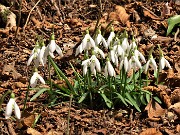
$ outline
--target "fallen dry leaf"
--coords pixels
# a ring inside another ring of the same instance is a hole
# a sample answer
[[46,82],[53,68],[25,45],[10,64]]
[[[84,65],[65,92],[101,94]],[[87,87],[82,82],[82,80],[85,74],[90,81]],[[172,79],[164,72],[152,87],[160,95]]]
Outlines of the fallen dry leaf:
[[41,133],[36,130],[32,128],[28,128],[27,131],[28,134],[33,135],[43,135]]
[[12,79],[17,79],[21,77],[22,75],[16,71],[15,67],[13,66],[15,66],[15,62],[12,62],[14,63],[10,63],[9,65],[4,65],[2,73],[4,75],[11,76],[14,78]]
[[176,131],[179,132],[180,132],[180,125],[179,123],[176,127]]
[[147,10],[143,10],[144,16],[149,17],[152,19],[156,20],[160,20],[160,18],[158,18],[153,15],[148,11]]
[[162,133],[158,130],[155,128],[149,128],[144,131],[139,134],[141,135],[162,135]]
[[115,7],[115,11],[110,13],[108,18],[110,22],[111,21],[116,21],[120,22],[129,26],[129,16],[126,12],[125,8],[121,6],[116,5]]
[[145,109],[147,111],[149,119],[155,120],[153,119],[155,118],[159,118],[160,121],[161,116],[165,114],[166,110],[161,108],[161,107],[158,103],[153,100],[151,100],[148,104]]

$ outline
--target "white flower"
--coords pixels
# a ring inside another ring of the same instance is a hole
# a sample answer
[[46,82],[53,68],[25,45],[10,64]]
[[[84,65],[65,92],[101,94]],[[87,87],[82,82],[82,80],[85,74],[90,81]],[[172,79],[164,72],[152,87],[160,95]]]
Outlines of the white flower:
[[6,119],[11,118],[9,117],[13,114],[12,113],[14,107],[14,112],[17,119],[20,119],[21,117],[20,109],[19,108],[16,102],[15,103],[15,98],[10,98],[9,102],[7,104],[5,112],[5,117]]
[[55,50],[62,58],[63,54],[61,48],[57,45],[54,39],[51,39],[50,42],[47,47],[49,52],[49,54],[53,59],[55,56],[53,54]]
[[99,53],[103,59],[105,59],[105,55],[103,51],[101,49],[96,46],[94,49],[94,53],[97,54]]
[[77,47],[75,55],[76,57],[80,52],[81,54],[83,50],[90,50],[91,48],[95,48],[96,44],[95,46],[95,42],[89,34],[90,33],[87,33],[79,46]]
[[81,62],[83,63],[81,64],[83,67],[83,75],[86,75],[87,73],[87,68],[90,67],[90,69],[92,73],[92,74],[96,75],[96,71],[101,72],[101,68],[100,63],[96,56],[94,55],[92,55],[90,59],[87,59]]
[[122,67],[124,67],[125,72],[127,72],[129,68],[128,65],[129,67],[129,62],[127,56],[123,56],[125,57],[121,60],[119,68],[120,68],[121,71]]
[[44,46],[43,45],[38,55],[38,59],[40,63],[44,66],[45,62],[46,64],[47,57],[45,53],[46,51],[46,47]]
[[96,38],[95,41],[96,45],[98,45],[102,42],[104,47],[107,48],[108,48],[108,45],[106,41],[102,35],[100,34],[102,33],[99,33]]
[[45,82],[43,78],[39,75],[37,71],[33,73],[33,75],[30,80],[30,85],[32,88],[36,87],[38,79],[42,82],[41,83],[45,84]]
[[129,47],[131,49],[135,49],[137,46],[135,40],[133,38],[133,40]]
[[113,75],[115,78],[116,74],[115,71],[112,65],[108,59],[106,62],[106,63],[104,71],[105,72],[105,76],[108,77],[108,75],[112,77]]
[[122,47],[124,51],[125,53],[128,48],[129,50],[129,43],[127,38],[124,38],[122,42]]
[[159,71],[161,72],[165,67],[165,66],[171,69],[171,67],[169,63],[164,57],[163,55],[160,59],[159,66]]
[[134,50],[134,54],[136,58],[140,57],[141,60],[145,63],[146,63],[145,56],[144,58],[143,54],[136,49]]
[[129,61],[128,66],[128,71],[132,68],[135,70],[141,68],[142,68],[141,64],[137,57],[134,56],[133,55]]
[[117,46],[116,44],[113,48],[113,49],[117,54],[119,56],[124,56],[124,51],[119,43]]
[[37,60],[38,56],[38,55],[40,51],[39,47],[36,46],[32,51],[29,58],[27,62],[27,66],[29,66],[33,60],[34,62],[36,67],[38,67],[39,63],[38,58]]
[[153,57],[151,56],[149,60],[147,62],[145,66],[145,73],[147,73],[149,66],[150,64],[151,66],[156,73],[157,71],[157,65]]
[[115,35],[114,31],[111,31],[107,41],[108,48],[109,47],[115,36]]

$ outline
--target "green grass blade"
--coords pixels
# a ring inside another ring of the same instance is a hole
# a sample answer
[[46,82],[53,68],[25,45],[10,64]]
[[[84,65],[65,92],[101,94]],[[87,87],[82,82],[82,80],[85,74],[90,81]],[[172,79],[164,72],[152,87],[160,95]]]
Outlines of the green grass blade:
[[90,92],[85,92],[87,93],[84,93],[81,97],[78,102],[79,103],[83,102],[85,98],[86,98],[89,93]]

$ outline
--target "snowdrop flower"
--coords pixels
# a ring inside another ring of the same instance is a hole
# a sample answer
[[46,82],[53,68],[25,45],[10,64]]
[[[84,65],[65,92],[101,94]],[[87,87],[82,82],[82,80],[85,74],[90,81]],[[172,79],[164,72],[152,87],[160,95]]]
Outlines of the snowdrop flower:
[[105,55],[103,51],[101,49],[96,46],[94,49],[94,53],[97,54],[99,53],[103,59],[105,59]]
[[92,74],[96,75],[96,71],[101,72],[101,68],[100,63],[96,56],[94,55],[92,55],[90,59],[87,59],[82,62],[83,70],[83,75],[86,75],[87,73],[87,68],[90,67],[90,69],[92,73]]
[[137,45],[134,38],[133,38],[132,42],[129,46],[129,48],[134,50],[137,46]]
[[99,32],[95,40],[96,45],[98,45],[102,42],[104,47],[107,48],[108,48],[108,45],[106,41],[102,35],[101,36],[101,31],[99,30],[97,31]]
[[45,64],[47,59],[48,53],[46,50],[46,47],[43,43],[42,49],[41,47],[40,51],[38,55],[38,59],[40,63],[44,66],[44,64]]
[[127,72],[129,68],[128,69],[129,62],[127,57],[126,54],[122,60],[121,59],[120,66],[120,70],[121,70],[123,66],[126,73]]
[[17,119],[20,119],[21,117],[20,109],[19,108],[16,102],[15,101],[15,97],[13,93],[12,92],[11,97],[8,103],[7,104],[5,112],[5,117],[6,119],[10,118],[10,117],[12,114],[13,109],[14,109],[14,113]]
[[33,74],[33,75],[30,80],[30,85],[32,88],[36,87],[38,79],[39,79],[42,84],[45,84],[45,82],[43,78],[39,75],[37,69]]
[[105,69],[104,68],[105,76],[106,77],[108,77],[108,75],[112,77],[113,75],[115,78],[116,74],[115,71],[112,65],[109,60],[109,58],[106,62]]
[[39,43],[37,41],[36,45],[32,51],[29,58],[27,62],[27,66],[29,66],[30,65],[33,60],[34,62],[36,67],[40,66],[39,65],[39,60],[37,58],[40,51]]
[[113,30],[110,32],[110,34],[108,38],[107,42],[108,48],[115,37],[115,34]]
[[96,44],[95,46],[95,42],[90,35],[88,31],[86,31],[87,33],[79,46],[77,47],[75,55],[76,57],[80,52],[81,54],[83,50],[90,50],[91,48],[95,48]]
[[171,69],[171,67],[169,63],[164,57],[165,56],[161,56],[159,64],[159,71],[161,72],[165,67],[165,66]]
[[136,49],[135,48],[134,53],[135,57],[137,58],[141,57],[140,58],[144,63],[146,63],[145,56],[144,58],[143,54]]
[[119,43],[117,46],[116,44],[113,48],[113,49],[117,54],[119,56],[124,56],[124,51]]
[[138,70],[140,68],[141,70],[142,67],[140,62],[138,58],[134,56],[133,55],[129,61],[128,66],[128,72],[132,67],[135,71],[138,67]]
[[53,54],[55,50],[62,58],[63,54],[61,48],[56,44],[54,34],[53,35],[52,33],[50,42],[47,47],[47,48],[49,52],[49,55],[53,58],[55,58],[54,54]]
[[157,73],[157,65],[152,55],[151,55],[149,60],[147,62],[145,66],[145,72],[146,74],[149,68],[149,66],[150,64],[153,69],[155,73],[156,71]]
[[124,51],[125,52],[127,52],[125,51],[129,49],[129,45],[128,38],[124,38],[122,42],[122,47]]

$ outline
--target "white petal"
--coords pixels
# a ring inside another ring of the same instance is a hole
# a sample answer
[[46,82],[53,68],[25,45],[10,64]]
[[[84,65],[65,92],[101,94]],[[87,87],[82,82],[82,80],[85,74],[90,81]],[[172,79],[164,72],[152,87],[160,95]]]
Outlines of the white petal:
[[128,63],[128,71],[130,71],[132,67],[132,59],[130,59]]
[[91,45],[91,47],[95,48],[95,46],[96,46],[94,41],[90,36],[89,38]]
[[95,65],[98,72],[101,72],[101,68],[99,60],[96,58],[95,59]]
[[5,118],[7,119],[11,116],[13,108],[13,107],[15,100],[14,98],[10,98],[9,102],[7,104],[5,112]]
[[117,51],[118,55],[122,55],[124,52],[124,51],[120,45],[117,46]]
[[37,78],[40,80],[42,84],[45,84],[45,82],[43,78],[38,74],[37,73]]
[[166,67],[167,67],[171,69],[171,67],[168,61],[165,59],[165,63]]
[[129,46],[129,44],[128,39],[126,38],[124,38],[122,42],[122,47],[125,52],[128,48]]
[[80,65],[87,65],[89,63],[90,59],[87,59],[81,62],[83,63]]
[[110,57],[112,62],[115,63],[115,53],[112,49],[110,52]]
[[86,63],[84,66],[83,64],[83,75],[86,75],[87,73],[87,69],[88,67]]
[[145,70],[144,71],[146,75],[147,72],[149,67],[150,61],[151,60],[148,60],[145,66]]
[[56,49],[56,47],[57,43],[56,45],[55,40],[51,40],[48,46],[50,52],[53,53]]
[[107,42],[107,44],[109,47],[112,41],[115,36],[115,33],[112,31],[109,36]]
[[17,119],[20,119],[21,117],[21,113],[19,107],[15,101],[14,103],[14,112]]
[[93,73],[95,68],[95,62],[91,62],[90,65],[91,72]]
[[43,62],[44,56],[44,55],[46,47],[44,46],[43,46],[40,51],[38,55],[38,59],[40,63],[44,66],[44,60]]
[[98,48],[98,51],[102,58],[105,59],[105,55],[103,51],[102,50]]
[[124,67],[126,73],[128,70],[128,60],[126,56],[124,59]]
[[145,58],[141,52],[139,52],[139,55],[141,59],[145,64],[146,62]]
[[59,57],[63,57],[63,54],[61,49],[57,44],[56,47],[56,49],[57,53],[61,56]]
[[101,41],[101,34],[98,34],[95,41],[96,41],[96,45],[99,45]]
[[142,68],[140,61],[134,56],[132,56],[134,61],[135,61],[136,64],[138,68]]
[[115,76],[115,72],[113,67],[110,62],[109,60],[107,63],[107,69],[110,76]]
[[160,72],[164,69],[165,65],[165,62],[164,57],[161,57],[159,64],[159,68]]
[[36,87],[37,83],[37,72],[34,72],[33,75],[30,80],[30,85],[32,88]]
[[32,54],[28,60],[27,65],[28,66],[29,66],[34,58],[34,54]]
[[149,58],[151,59],[152,66],[155,72],[156,70],[157,72],[157,65],[154,59],[153,58]]
[[88,38],[89,37],[87,33],[84,38],[84,40],[83,38],[81,45],[82,43],[82,49],[84,50],[85,47],[86,49]]
[[49,51],[49,55],[53,58],[55,58],[54,54],[53,53]]
[[108,45],[106,41],[102,35],[101,34],[102,41],[105,48],[108,48]]

